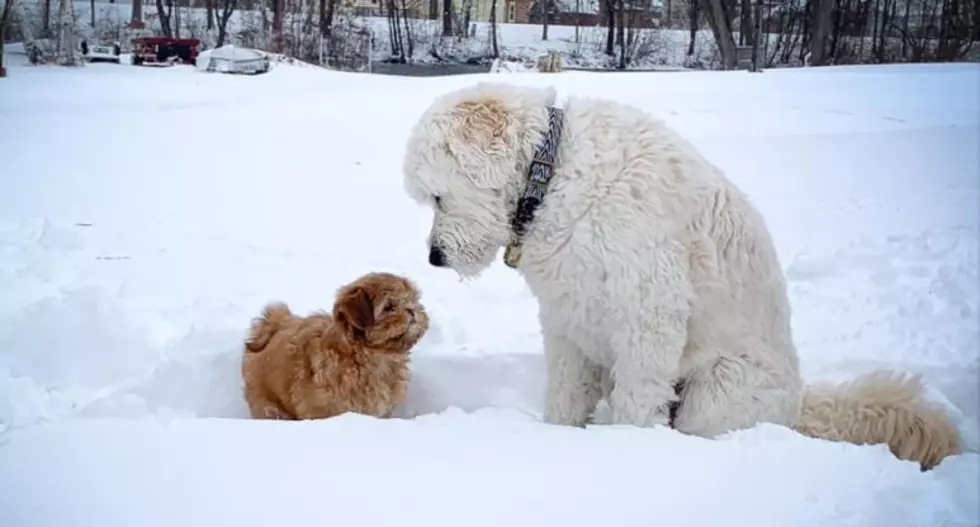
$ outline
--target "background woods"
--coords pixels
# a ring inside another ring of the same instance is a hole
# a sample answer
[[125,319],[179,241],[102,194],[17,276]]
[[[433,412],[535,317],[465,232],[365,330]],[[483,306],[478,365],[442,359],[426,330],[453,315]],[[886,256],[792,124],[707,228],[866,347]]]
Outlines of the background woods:
[[566,66],[594,69],[619,69],[664,66],[713,69],[745,68],[754,62],[762,67],[939,61],[977,60],[980,33],[980,0],[151,0],[121,0],[117,1],[5,0],[0,9],[0,30],[5,42],[47,41],[64,52],[59,60],[65,64],[78,63],[69,51],[72,39],[114,40],[126,44],[132,36],[156,34],[200,38],[208,48],[232,43],[278,53],[290,58],[359,71],[369,71],[371,63],[486,63],[495,58],[532,64],[542,53],[557,52]]

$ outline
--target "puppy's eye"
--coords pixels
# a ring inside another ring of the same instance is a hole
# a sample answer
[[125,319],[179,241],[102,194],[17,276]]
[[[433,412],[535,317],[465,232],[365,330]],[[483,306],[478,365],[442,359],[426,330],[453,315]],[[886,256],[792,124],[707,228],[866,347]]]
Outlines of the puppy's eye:
[[442,198],[439,196],[434,196],[434,202],[436,206],[440,211],[444,211]]

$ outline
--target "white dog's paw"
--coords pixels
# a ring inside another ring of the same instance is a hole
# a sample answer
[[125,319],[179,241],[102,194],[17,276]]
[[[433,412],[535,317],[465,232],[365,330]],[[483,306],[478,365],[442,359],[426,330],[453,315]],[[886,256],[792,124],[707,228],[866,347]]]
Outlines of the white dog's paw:
[[610,394],[610,406],[612,410],[611,424],[625,424],[640,427],[669,426],[670,422],[669,400],[664,397],[659,397],[645,390],[635,391],[629,391],[618,386]]
[[622,424],[640,427],[669,426],[669,413],[666,407],[658,408],[651,412],[634,407],[620,408],[613,407],[611,424]]
[[570,393],[548,394],[543,419],[545,423],[550,424],[581,427],[586,425],[592,413],[589,402],[589,397],[585,394],[578,395]]

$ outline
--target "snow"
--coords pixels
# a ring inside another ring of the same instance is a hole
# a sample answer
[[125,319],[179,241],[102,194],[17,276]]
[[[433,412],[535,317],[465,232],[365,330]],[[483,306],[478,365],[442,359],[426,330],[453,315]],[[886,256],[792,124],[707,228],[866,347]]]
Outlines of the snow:
[[270,59],[261,51],[229,44],[221,47],[201,51],[196,58],[195,66],[198,70],[205,71],[209,70],[226,73],[263,72],[269,68]]
[[[203,75],[192,67],[151,68],[96,63],[77,69],[19,66],[12,60],[9,78],[0,81],[0,142],[0,461],[0,525],[18,527],[85,525],[161,526],[307,524],[314,518],[356,525],[619,525],[649,522],[697,527],[722,525],[895,527],[980,525],[980,458],[978,451],[978,170],[980,68],[976,64],[852,67],[746,72],[504,74],[423,78],[346,74],[280,63],[267,75],[251,77]],[[412,203],[401,188],[400,161],[408,129],[435,95],[483,79],[557,87],[560,93],[610,97],[637,105],[675,126],[746,191],[767,218],[789,280],[795,335],[807,381],[847,378],[882,365],[924,374],[931,396],[948,407],[971,449],[925,474],[880,446],[856,446],[809,439],[767,424],[710,441],[666,431],[599,424],[582,430],[540,424],[544,375],[536,303],[519,277],[499,262],[474,282],[428,266],[425,242],[432,213]],[[286,300],[298,313],[331,306],[337,287],[372,269],[404,273],[420,284],[433,327],[413,353],[413,384],[396,420],[347,415],[321,422],[288,423],[247,421],[238,368],[240,348],[249,321],[268,300]]]

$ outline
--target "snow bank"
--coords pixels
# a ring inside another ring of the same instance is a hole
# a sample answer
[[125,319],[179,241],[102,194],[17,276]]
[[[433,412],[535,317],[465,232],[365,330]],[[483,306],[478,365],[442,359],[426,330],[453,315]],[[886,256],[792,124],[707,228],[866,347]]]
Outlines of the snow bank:
[[931,473],[922,474],[914,464],[898,462],[885,449],[806,440],[781,427],[763,426],[712,441],[689,439],[671,431],[608,427],[580,429],[542,425],[514,411],[482,411],[470,415],[455,410],[410,421],[382,421],[352,414],[321,422],[287,423],[226,420],[76,420],[40,427],[12,436],[0,451],[0,474],[17,474],[17,482],[0,495],[0,525],[63,527],[83,518],[86,525],[207,526],[306,525],[313,518],[344,525],[513,526],[631,525],[651,521],[657,524],[712,527],[737,524],[758,527],[891,527],[975,525],[979,472],[976,454],[952,460]]
[[[295,523],[314,517],[356,524],[517,525],[662,522],[679,525],[963,526],[980,524],[977,442],[980,294],[977,288],[978,238],[980,69],[976,64],[712,73],[510,75],[507,82],[556,86],[558,93],[610,97],[644,108],[676,128],[748,193],[768,220],[787,276],[796,339],[807,381],[849,377],[880,365],[923,374],[933,396],[947,405],[972,449],[927,473],[891,457],[883,447],[825,443],[765,425],[712,442],[656,430],[606,426],[605,407],[592,428],[581,430],[540,425],[544,378],[536,302],[519,276],[500,263],[467,283],[427,264],[425,242],[432,214],[405,197],[399,177],[404,140],[419,114],[437,94],[498,75],[424,79],[338,73],[282,63],[262,77],[199,75],[193,67],[142,68],[92,64],[81,69],[21,67],[0,84],[0,144],[5,145],[0,191],[0,491],[0,526],[64,526],[81,517],[86,525],[187,525]],[[298,313],[331,306],[336,288],[370,269],[408,274],[421,286],[433,327],[413,353],[413,379],[408,399],[391,422],[349,416],[320,423],[262,423],[245,420],[238,355],[250,319],[271,299],[286,300]]]

